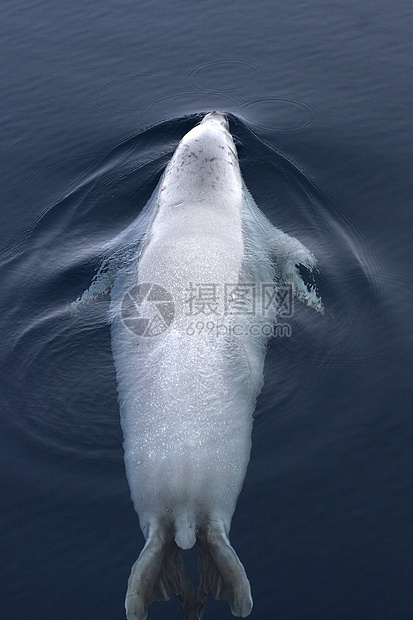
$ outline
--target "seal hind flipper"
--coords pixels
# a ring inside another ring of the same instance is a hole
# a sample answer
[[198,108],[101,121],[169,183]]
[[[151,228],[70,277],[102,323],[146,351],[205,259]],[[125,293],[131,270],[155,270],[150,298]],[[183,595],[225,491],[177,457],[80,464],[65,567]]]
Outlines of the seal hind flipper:
[[190,580],[179,549],[174,541],[165,542],[159,535],[148,538],[144,548],[132,568],[128,583],[128,588],[125,603],[127,620],[145,620],[147,616],[147,609],[150,604],[156,601],[168,601],[172,594],[177,594],[183,609],[185,620],[197,620],[196,603],[193,586]]
[[243,566],[224,532],[219,529],[211,529],[201,538],[197,540],[200,551],[198,570],[198,576],[199,582],[197,595],[198,599],[198,619],[202,618],[207,599],[208,594],[210,591],[216,600],[224,600],[229,603],[233,615],[237,617],[247,617],[251,612],[253,604],[250,589],[250,585]]

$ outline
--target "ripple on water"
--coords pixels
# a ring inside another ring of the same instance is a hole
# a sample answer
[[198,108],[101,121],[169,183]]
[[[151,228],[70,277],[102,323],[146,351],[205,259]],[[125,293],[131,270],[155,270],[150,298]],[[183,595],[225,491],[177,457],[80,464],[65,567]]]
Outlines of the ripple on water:
[[255,127],[270,133],[277,133],[284,134],[300,132],[306,130],[314,124],[316,117],[316,110],[314,106],[307,102],[291,97],[264,97],[250,100],[241,104],[238,109],[239,114],[249,123]]
[[[189,74],[191,86],[197,90],[206,91],[220,91],[224,93],[241,92],[255,89],[261,82],[263,78],[262,69],[254,62],[242,60],[218,60],[204,63],[196,66],[190,69]],[[217,85],[222,87],[217,89]]]
[[15,416],[15,410],[5,415],[5,422],[21,440],[28,439],[44,452],[45,457],[71,455],[75,461],[106,464],[119,461],[121,438],[116,398],[116,388],[108,328],[102,326],[102,319],[94,316],[94,320],[75,322],[71,318],[66,307],[57,312],[35,319],[23,326],[11,352],[5,361],[3,375],[9,391],[18,407],[19,414]]

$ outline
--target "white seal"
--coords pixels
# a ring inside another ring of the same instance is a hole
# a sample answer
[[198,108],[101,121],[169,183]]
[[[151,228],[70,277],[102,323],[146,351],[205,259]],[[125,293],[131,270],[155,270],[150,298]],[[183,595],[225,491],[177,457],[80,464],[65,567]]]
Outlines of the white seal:
[[[262,387],[266,345],[270,334],[267,326],[277,318],[271,301],[258,309],[256,302],[263,285],[273,289],[272,298],[284,287],[292,287],[297,297],[320,312],[323,306],[315,288],[304,284],[297,265],[312,270],[317,262],[312,253],[298,241],[273,226],[258,209],[243,182],[235,146],[225,115],[212,111],[181,140],[144,212],[111,245],[111,252],[90,287],[77,301],[77,305],[111,289],[110,321],[124,443],[126,471],[132,498],[146,542],[131,571],[126,600],[127,619],[145,620],[148,606],[155,600],[166,600],[175,592],[179,597],[187,620],[201,618],[209,591],[216,598],[228,601],[234,616],[248,617],[253,605],[247,575],[229,540],[230,525],[250,457],[252,422],[256,399]],[[198,588],[195,594],[179,550],[191,548],[197,542],[200,552]]]

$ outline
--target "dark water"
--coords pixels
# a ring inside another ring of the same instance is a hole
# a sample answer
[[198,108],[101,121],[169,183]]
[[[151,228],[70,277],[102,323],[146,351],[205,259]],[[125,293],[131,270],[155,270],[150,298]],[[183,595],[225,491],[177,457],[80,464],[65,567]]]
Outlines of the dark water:
[[[125,480],[109,329],[104,320],[108,302],[97,302],[83,322],[74,324],[66,307],[88,286],[98,264],[101,246],[129,224],[143,207],[180,138],[198,121],[200,113],[216,108],[228,112],[246,183],[260,207],[275,225],[296,236],[315,252],[320,264],[319,287],[327,310],[324,317],[304,307],[296,308],[290,339],[273,339],[267,356],[265,387],[258,402],[250,466],[230,535],[250,578],[254,599],[253,619],[268,620],[405,620],[411,614],[412,574],[412,423],[411,128],[408,103],[411,9],[408,1],[329,2],[196,2],[52,2],[4,1],[1,11],[2,67],[0,76],[2,175],[0,206],[1,345],[1,557],[2,577],[0,617],[5,620],[109,620],[122,619],[127,578],[143,542]],[[150,620],[182,617],[176,600],[151,606]],[[205,618],[231,618],[228,605],[211,601]]]

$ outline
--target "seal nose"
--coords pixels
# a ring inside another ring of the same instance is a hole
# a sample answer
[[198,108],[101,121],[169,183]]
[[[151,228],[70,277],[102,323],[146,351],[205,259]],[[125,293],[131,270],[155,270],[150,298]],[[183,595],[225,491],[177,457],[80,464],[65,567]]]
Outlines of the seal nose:
[[214,111],[212,112],[207,114],[203,119],[200,124],[202,124],[206,122],[213,121],[219,122],[226,130],[229,130],[229,123],[227,118],[226,115],[218,111]]

